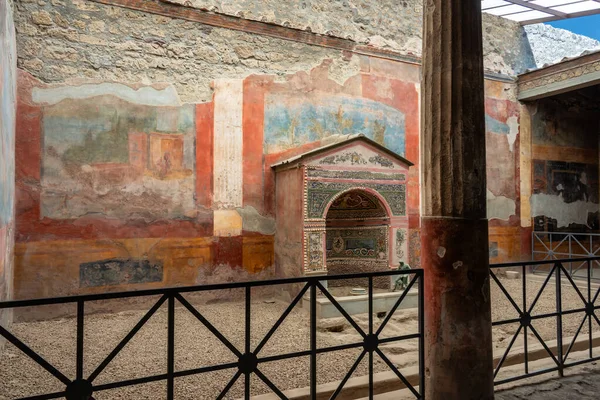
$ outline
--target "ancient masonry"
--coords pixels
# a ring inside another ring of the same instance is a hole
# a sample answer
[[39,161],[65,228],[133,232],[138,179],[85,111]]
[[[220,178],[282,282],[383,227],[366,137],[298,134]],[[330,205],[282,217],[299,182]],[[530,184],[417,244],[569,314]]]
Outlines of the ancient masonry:
[[[422,90],[420,76],[422,2],[418,1],[291,2],[221,1],[64,0],[45,2],[19,1],[13,5],[16,37],[3,33],[3,47],[18,67],[0,64],[4,79],[17,89],[16,132],[3,127],[2,140],[15,149],[15,170],[8,153],[0,181],[8,190],[0,205],[5,277],[15,271],[14,296],[23,298],[248,279],[266,276],[297,276],[309,271],[347,271],[357,258],[368,268],[396,268],[400,260],[419,267],[421,255],[421,161],[420,142]],[[576,196],[566,172],[586,173],[590,194],[597,189],[597,173],[586,141],[569,145],[571,161],[560,157],[563,135],[544,136],[542,124],[566,133],[566,128],[551,116],[557,105],[543,104],[531,113],[517,98],[580,72],[528,72],[519,93],[514,76],[537,66],[525,29],[510,21],[485,14],[483,30],[485,89],[486,199],[492,261],[516,260],[531,251],[532,200],[550,202],[567,223],[580,222],[597,208],[597,196],[566,204],[547,180],[566,186],[566,196]],[[580,71],[587,76],[594,70],[593,60]],[[383,11],[393,6],[402,11],[391,14]],[[541,185],[532,192],[532,176]],[[14,106],[3,97],[3,110]],[[562,213],[575,207],[581,214]],[[541,162],[531,162],[524,150]],[[6,279],[4,293],[13,290]]]

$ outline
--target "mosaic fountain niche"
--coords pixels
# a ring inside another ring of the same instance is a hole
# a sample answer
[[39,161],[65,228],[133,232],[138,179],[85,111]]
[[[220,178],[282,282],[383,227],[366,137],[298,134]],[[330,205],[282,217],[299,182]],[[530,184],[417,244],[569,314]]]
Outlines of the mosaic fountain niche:
[[[389,250],[390,238],[390,216],[384,204],[384,200],[379,198],[377,194],[367,189],[351,189],[338,195],[330,205],[326,213],[325,244],[325,267],[329,275],[335,275],[360,272],[383,271],[391,267]],[[329,286],[356,286],[365,287],[366,280],[362,279],[347,281],[330,281]],[[375,278],[374,285],[379,288],[388,288],[389,278]]]
[[[408,262],[408,219],[406,211],[406,176],[412,163],[381,145],[363,136],[357,136],[348,140],[319,148],[274,165],[276,179],[277,227],[275,251],[279,270],[284,276],[313,275],[332,275],[397,269],[400,262]],[[367,287],[367,279],[350,280],[329,280],[328,285],[330,290],[350,313],[364,312],[367,308],[366,296],[349,296],[353,287]],[[390,293],[391,279],[387,277],[374,279],[379,307],[386,310],[398,293]],[[327,308],[327,298],[318,300],[322,317],[336,316],[337,310]]]

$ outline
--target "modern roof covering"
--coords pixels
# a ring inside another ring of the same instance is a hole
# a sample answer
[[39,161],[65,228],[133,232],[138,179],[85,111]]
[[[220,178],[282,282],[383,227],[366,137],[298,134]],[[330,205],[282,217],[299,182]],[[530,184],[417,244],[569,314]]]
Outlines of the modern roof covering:
[[596,14],[600,14],[600,0],[482,0],[482,10],[485,12],[519,22],[524,25],[578,17]]

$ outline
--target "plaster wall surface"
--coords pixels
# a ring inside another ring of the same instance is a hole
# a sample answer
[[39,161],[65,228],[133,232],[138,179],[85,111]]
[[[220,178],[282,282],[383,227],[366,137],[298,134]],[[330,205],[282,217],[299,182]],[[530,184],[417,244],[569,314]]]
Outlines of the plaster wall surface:
[[275,255],[278,267],[277,276],[298,276],[302,274],[304,269],[303,265],[304,259],[302,241],[302,227],[301,222],[303,218],[303,176],[301,170],[290,170],[278,172],[276,191],[276,211],[278,218],[276,220],[276,230],[281,234],[276,234],[275,251]]
[[[14,213],[15,191],[15,135],[17,78],[16,73],[16,50],[15,31],[13,21],[13,5],[11,0],[0,0],[0,301],[12,298],[13,279]],[[12,314],[4,309],[0,314],[0,325],[6,326],[11,322]],[[0,340],[0,347],[4,341]]]

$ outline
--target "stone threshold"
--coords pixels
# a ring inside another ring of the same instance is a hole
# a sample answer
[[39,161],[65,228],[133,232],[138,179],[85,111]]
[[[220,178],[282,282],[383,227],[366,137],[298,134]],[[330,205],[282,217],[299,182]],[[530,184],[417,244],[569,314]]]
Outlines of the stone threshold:
[[[368,314],[368,295],[359,295],[355,296],[351,296],[335,297],[335,299],[349,315],[364,314]],[[393,307],[404,291],[397,292],[377,293],[373,294],[373,311],[375,314],[383,312],[387,312]],[[337,308],[331,301],[324,297],[317,297],[317,318],[320,319],[342,317],[342,315]],[[410,290],[397,309],[406,309],[418,307],[418,290]],[[310,309],[310,296],[308,295],[303,297],[302,302],[302,307],[306,309]]]

